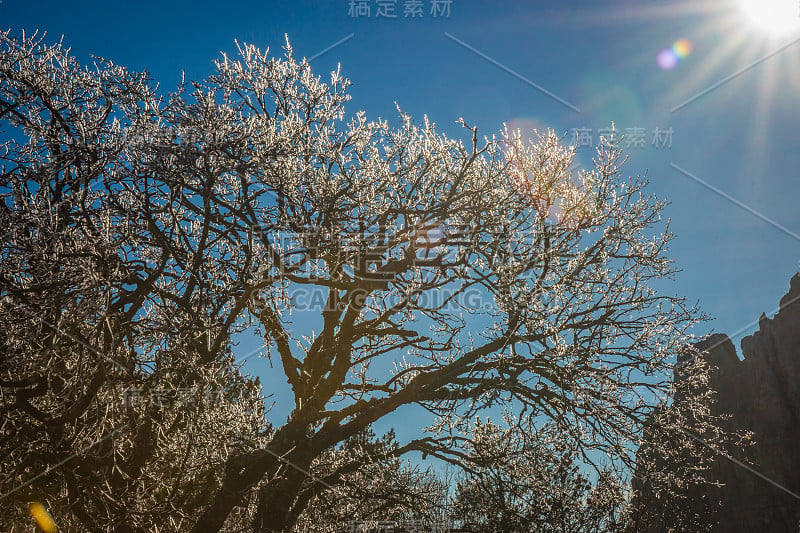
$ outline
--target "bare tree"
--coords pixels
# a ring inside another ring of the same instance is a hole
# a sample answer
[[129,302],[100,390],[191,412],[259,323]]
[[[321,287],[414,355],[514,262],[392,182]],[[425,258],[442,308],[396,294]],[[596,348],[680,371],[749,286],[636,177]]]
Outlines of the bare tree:
[[[4,425],[3,487],[76,456],[29,487],[50,483],[50,499],[92,531],[124,515],[134,529],[174,520],[174,527],[217,532],[251,503],[252,531],[287,531],[295,525],[326,474],[326,454],[400,408],[415,405],[431,413],[424,436],[397,444],[390,456],[421,452],[458,466],[469,466],[470,419],[500,406],[513,406],[520,423],[549,423],[573,443],[580,460],[592,463],[600,453],[616,468],[630,468],[648,415],[671,396],[672,361],[699,314],[680,297],[659,293],[655,284],[675,272],[666,252],[672,236],[659,220],[663,202],[645,194],[646,180],[622,178],[619,138],[606,139],[589,171],[572,169],[574,150],[549,131],[533,142],[510,130],[484,141],[465,122],[466,141],[443,136],[426,118],[421,126],[401,112],[398,126],[357,113],[345,121],[348,81],[335,71],[325,84],[286,46],[284,58],[272,58],[250,45],[239,46],[239,58],[223,55],[210,77],[162,96],[145,77],[99,59],[92,69],[81,68],[62,46],[2,35],[0,59],[0,119],[11,129],[4,154],[2,219],[6,227],[2,251],[3,344],[11,355],[2,370]],[[239,373],[234,362],[234,336],[256,330],[265,340],[263,373],[280,372],[292,390],[294,409],[288,419],[267,426],[256,382]],[[152,391],[213,390],[222,400],[194,403],[192,414],[154,408],[110,407],[127,386]],[[147,485],[173,479],[161,497]],[[93,461],[109,467],[101,473],[90,468]],[[346,479],[334,475],[332,488]]]

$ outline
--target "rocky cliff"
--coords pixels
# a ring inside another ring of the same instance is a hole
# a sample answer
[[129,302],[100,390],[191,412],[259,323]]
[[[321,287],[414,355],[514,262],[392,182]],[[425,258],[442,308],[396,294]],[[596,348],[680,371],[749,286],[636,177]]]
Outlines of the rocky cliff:
[[[770,480],[795,494],[800,494],[800,273],[791,279],[789,292],[780,301],[780,309],[771,320],[762,314],[757,332],[743,339],[741,345],[744,360],[739,360],[731,340],[725,334],[716,334],[696,345],[716,368],[711,377],[709,385],[716,393],[715,413],[729,415],[722,427],[729,431],[751,431],[755,444],[742,451],[741,459]],[[800,532],[800,499],[720,455],[715,462],[710,476],[725,485],[709,489],[710,499],[718,503],[715,531],[726,532],[751,531]]]

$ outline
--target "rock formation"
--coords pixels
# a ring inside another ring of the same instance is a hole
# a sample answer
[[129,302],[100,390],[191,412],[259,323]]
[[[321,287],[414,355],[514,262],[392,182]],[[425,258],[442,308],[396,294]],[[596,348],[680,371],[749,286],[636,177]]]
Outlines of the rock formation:
[[800,532],[800,498],[790,494],[800,495],[800,273],[791,278],[789,293],[781,299],[779,312],[771,319],[762,314],[757,332],[743,339],[741,345],[744,360],[739,360],[731,340],[725,334],[716,334],[695,345],[714,366],[709,385],[716,393],[715,414],[729,415],[721,427],[730,432],[751,431],[754,444],[741,451],[736,458],[747,464],[771,481],[762,478],[722,455],[717,455],[708,479],[723,483],[720,487],[707,486],[709,498],[717,512],[711,517],[715,523],[714,532]]

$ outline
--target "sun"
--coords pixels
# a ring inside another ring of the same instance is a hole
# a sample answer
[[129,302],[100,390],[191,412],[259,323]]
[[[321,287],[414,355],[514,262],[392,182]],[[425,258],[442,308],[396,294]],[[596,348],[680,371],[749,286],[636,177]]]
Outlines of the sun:
[[739,0],[740,7],[748,20],[759,29],[774,34],[785,34],[800,29],[800,2],[796,0]]

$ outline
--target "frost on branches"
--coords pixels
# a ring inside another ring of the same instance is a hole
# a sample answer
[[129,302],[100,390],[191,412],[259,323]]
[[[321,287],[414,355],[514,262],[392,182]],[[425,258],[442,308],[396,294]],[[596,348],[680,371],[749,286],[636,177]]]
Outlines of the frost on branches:
[[[709,422],[705,397],[688,403],[688,418],[650,416],[673,399],[672,365],[699,313],[681,298],[656,291],[655,283],[675,272],[666,250],[671,236],[659,215],[664,203],[645,193],[645,180],[621,176],[622,155],[614,138],[598,149],[592,170],[572,170],[573,151],[549,131],[530,144],[516,131],[485,139],[461,120],[466,139],[448,138],[425,118],[420,125],[401,112],[397,124],[344,113],[349,82],[335,71],[325,83],[287,47],[279,59],[248,45],[217,61],[215,74],[165,94],[148,77],[101,59],[82,67],[62,44],[4,33],[0,35],[0,126],[3,132],[0,273],[0,344],[5,355],[0,363],[2,524],[12,531],[26,523],[25,501],[43,501],[66,529],[136,531],[282,531],[322,521],[325,507],[337,501],[343,514],[398,515],[409,507],[435,509],[444,492],[428,474],[399,460],[418,452],[470,471],[481,439],[471,420],[509,407],[517,415],[506,424],[542,428],[570,443],[570,454],[584,463],[629,473],[645,421],[660,420],[664,447],[692,446],[679,429],[688,419],[699,434]],[[240,371],[234,339],[242,332],[256,332],[266,342],[258,373],[289,384],[294,409],[285,420],[268,417],[269,391]],[[419,438],[399,442],[365,437],[374,423],[412,404],[431,413]]]

